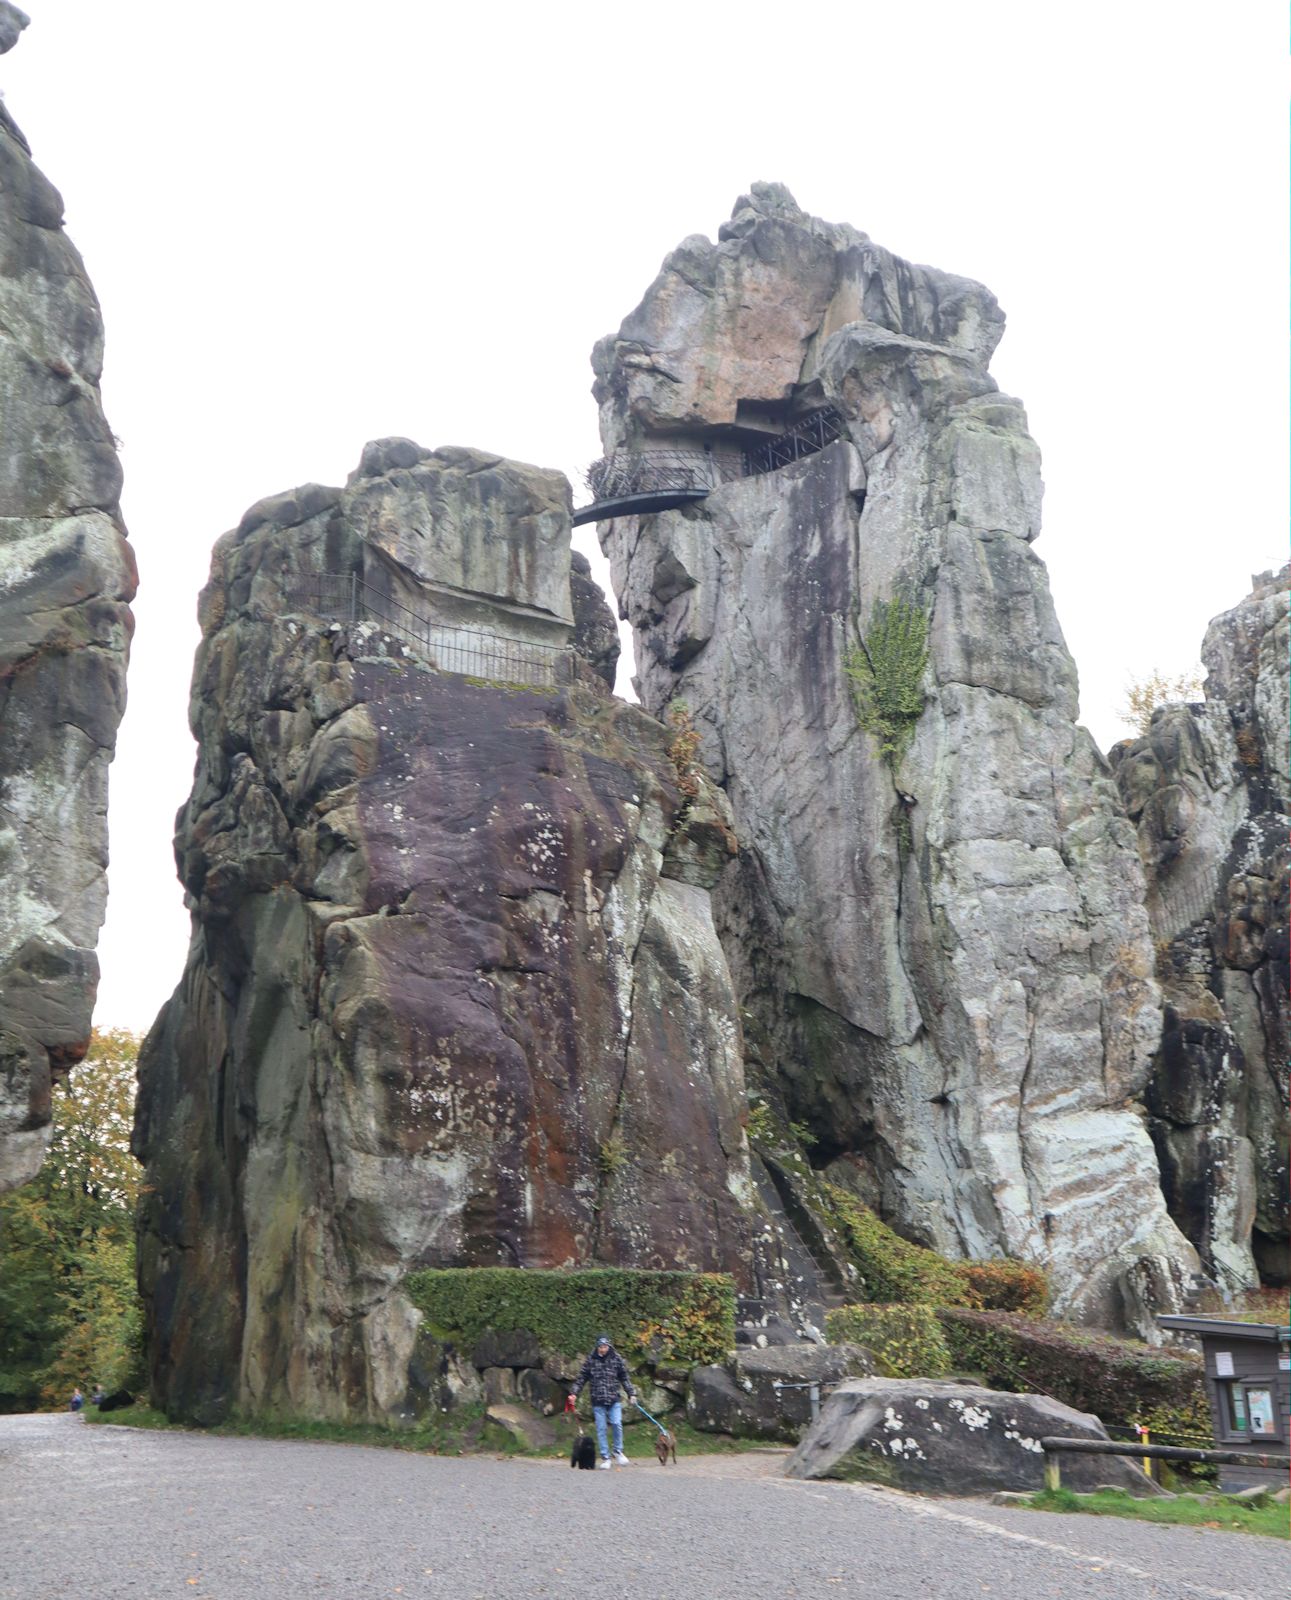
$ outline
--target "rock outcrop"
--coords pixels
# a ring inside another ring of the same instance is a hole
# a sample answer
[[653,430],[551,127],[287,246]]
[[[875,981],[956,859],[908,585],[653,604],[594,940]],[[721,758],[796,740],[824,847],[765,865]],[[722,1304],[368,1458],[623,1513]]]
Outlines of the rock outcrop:
[[687,1419],[698,1429],[744,1437],[797,1441],[812,1421],[811,1385],[817,1386],[817,1405],[822,1391],[848,1378],[869,1377],[876,1371],[872,1352],[847,1342],[829,1345],[803,1344],[762,1349],[738,1348],[727,1365],[699,1365],[692,1371],[686,1404]]
[[1291,1036],[1288,996],[1288,616],[1290,567],[1255,578],[1249,598],[1211,623],[1201,651],[1207,674],[1204,703],[1167,705],[1154,712],[1147,735],[1119,745],[1110,753],[1129,815],[1136,823],[1166,1005],[1164,1033],[1146,1093],[1170,1211],[1224,1290],[1239,1290],[1258,1282],[1291,1283],[1288,1255],[1288,1058]]
[[[1022,1256],[1050,1266],[1062,1315],[1153,1332],[1151,1310],[1175,1305],[1197,1259],[1167,1214],[1140,1104],[1161,1032],[1161,1009],[1137,849],[1105,761],[1076,719],[1077,682],[1033,543],[1040,524],[1039,458],[1019,402],[1001,394],[986,368],[1005,322],[993,295],[976,283],[902,261],[854,230],[806,216],[781,186],[757,184],[713,242],[692,236],[668,257],[641,304],[592,357],[606,454],[690,450],[720,482],[705,500],[599,525],[622,611],[634,627],[639,697],[656,716],[683,698],[702,734],[702,762],[732,803],[742,853],[718,891],[720,933],[737,982],[755,1075],[776,1106],[811,1131],[812,1157],[908,1235],[953,1256]],[[894,618],[913,629],[912,649],[880,656],[877,638]]]
[[234,1405],[352,1419],[416,1411],[418,1316],[399,1288],[409,1270],[425,1266],[596,1264],[725,1270],[747,1279],[752,1229],[739,1014],[711,911],[710,890],[735,848],[724,797],[675,752],[667,729],[604,690],[605,639],[566,649],[592,608],[584,586],[571,603],[569,488],[559,475],[478,454],[387,440],[370,446],[344,490],[310,485],[260,503],[215,546],[190,707],[199,753],[192,796],[179,816],[175,850],[194,919],[188,966],[141,1052],[135,1150],[148,1168],[139,1239],[155,1398],[173,1414],[210,1418]]
[[[826,1401],[818,1422],[808,1431],[785,1467],[791,1478],[844,1477],[879,1482],[915,1492],[972,1495],[1001,1491],[1037,1491],[1043,1487],[1043,1453],[1040,1442],[1045,1437],[1109,1440],[1100,1420],[1044,1395],[1004,1393],[954,1381],[874,1378],[843,1384]],[[1064,1486],[1083,1491],[1110,1484],[1145,1498],[1161,1493],[1135,1464],[1120,1457],[1069,1453],[1060,1458]]]
[[[98,971],[95,949],[106,905],[108,768],[125,702],[125,680],[136,573],[119,512],[121,469],[99,397],[104,335],[99,307],[79,254],[63,230],[63,199],[33,163],[27,142],[0,100],[0,594],[0,865],[6,890],[0,908],[0,1191],[25,1181],[39,1169],[48,1141],[51,1082],[82,1058],[88,1045]],[[12,47],[27,20],[16,7],[0,3],[0,54]]]

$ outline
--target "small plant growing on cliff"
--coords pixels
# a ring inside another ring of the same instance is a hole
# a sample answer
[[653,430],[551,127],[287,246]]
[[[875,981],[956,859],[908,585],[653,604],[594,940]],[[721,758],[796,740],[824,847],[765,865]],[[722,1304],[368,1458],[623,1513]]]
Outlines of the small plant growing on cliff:
[[673,734],[665,750],[676,772],[678,788],[687,800],[693,800],[699,792],[699,777],[696,765],[696,759],[701,737],[694,725],[690,708],[685,701],[677,700],[670,705],[666,714],[666,721]]
[[849,679],[858,725],[878,740],[881,756],[895,772],[908,748],[925,702],[922,682],[928,659],[929,613],[916,603],[898,599],[874,602],[869,627],[857,646],[844,653],[844,668]]
[[1119,712],[1122,721],[1142,736],[1148,733],[1154,711],[1167,704],[1199,700],[1203,692],[1203,670],[1198,666],[1172,677],[1167,677],[1155,668],[1144,678],[1129,678],[1126,687],[1126,699]]
[[610,1177],[622,1170],[627,1163],[627,1151],[625,1141],[620,1133],[614,1132],[600,1146],[597,1152],[597,1165],[603,1175]]

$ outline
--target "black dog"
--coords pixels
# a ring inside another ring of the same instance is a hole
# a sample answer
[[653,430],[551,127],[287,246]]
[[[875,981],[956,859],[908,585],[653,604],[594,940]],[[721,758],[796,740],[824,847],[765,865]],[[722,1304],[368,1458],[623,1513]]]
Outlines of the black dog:
[[580,1434],[574,1441],[571,1449],[570,1466],[583,1470],[593,1470],[595,1466],[596,1451],[594,1439],[588,1434]]
[[98,1403],[98,1411],[103,1412],[110,1412],[117,1409],[122,1409],[133,1405],[134,1397],[127,1391],[123,1389],[113,1392]]

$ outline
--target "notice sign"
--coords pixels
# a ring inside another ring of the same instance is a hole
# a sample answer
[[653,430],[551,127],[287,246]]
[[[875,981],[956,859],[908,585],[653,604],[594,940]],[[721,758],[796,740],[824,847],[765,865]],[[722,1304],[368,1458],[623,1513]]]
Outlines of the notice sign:
[[1275,1430],[1271,1390],[1264,1388],[1255,1388],[1247,1387],[1248,1407],[1252,1433],[1262,1435],[1272,1434]]
[[1234,1376],[1233,1358],[1231,1352],[1217,1351],[1215,1356],[1216,1366],[1216,1376],[1222,1378],[1230,1378]]

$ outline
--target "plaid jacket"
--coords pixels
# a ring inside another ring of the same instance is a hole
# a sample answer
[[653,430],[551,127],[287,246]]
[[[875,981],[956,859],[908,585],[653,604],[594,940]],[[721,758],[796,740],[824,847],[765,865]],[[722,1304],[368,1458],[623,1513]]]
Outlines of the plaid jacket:
[[618,1401],[620,1385],[625,1390],[629,1399],[633,1398],[634,1392],[626,1364],[620,1354],[611,1346],[606,1355],[601,1358],[594,1349],[585,1361],[573,1388],[573,1393],[576,1398],[585,1384],[589,1386],[592,1406],[609,1407]]

